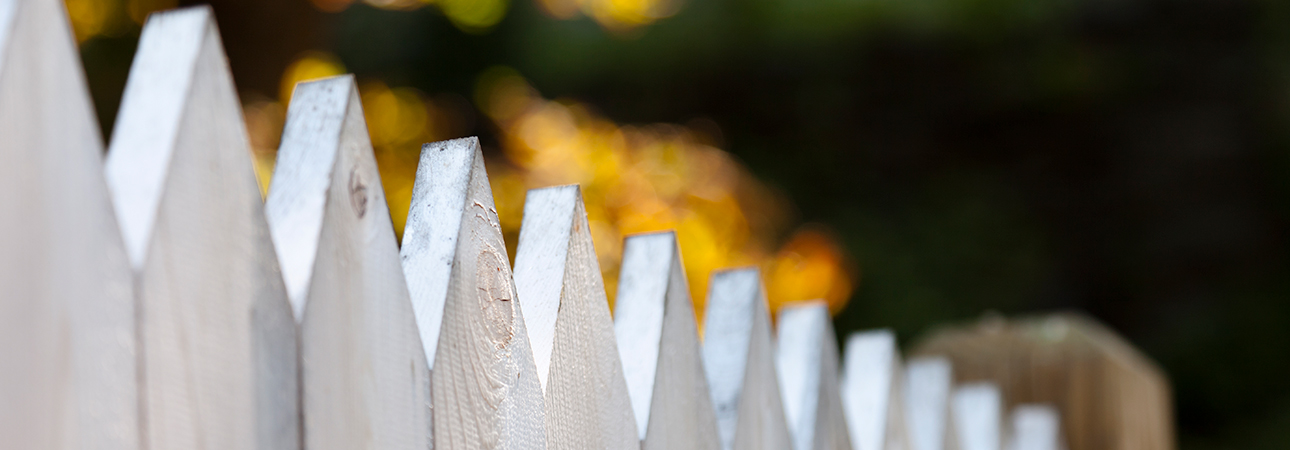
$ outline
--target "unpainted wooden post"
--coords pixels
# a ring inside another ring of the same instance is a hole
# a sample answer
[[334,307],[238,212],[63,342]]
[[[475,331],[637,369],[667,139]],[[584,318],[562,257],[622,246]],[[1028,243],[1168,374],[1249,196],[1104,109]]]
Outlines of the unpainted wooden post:
[[192,449],[299,449],[299,422],[296,330],[268,230],[238,100],[210,7],[196,7],[152,15],[145,26],[126,86],[105,169],[130,260],[137,272],[142,368],[144,429],[149,450]]
[[0,447],[19,449],[85,449],[122,450],[139,448],[138,405],[132,276],[103,174],[102,144],[79,56],[62,0],[4,0],[0,2],[0,344]]
[[533,351],[538,376],[545,396],[547,447],[551,449],[638,450],[640,442],[614,335],[613,323],[597,258],[593,245],[580,189],[576,184],[528,191],[515,262],[515,281]]
[[674,232],[630,236],[625,239],[614,318],[617,342],[643,450],[693,449],[698,450],[716,450],[721,448],[697,333],[697,326]]
[[1046,404],[1022,404],[1016,406],[1011,414],[1010,435],[1008,450],[1064,450],[1066,447],[1062,438],[1060,414],[1054,406]]
[[951,415],[958,439],[960,450],[1000,450],[1002,430],[1002,398],[998,386],[992,383],[979,382],[962,385],[954,389],[951,400]]
[[1051,404],[1060,411],[1065,443],[1071,450],[1172,450],[1176,448],[1170,385],[1165,372],[1146,355],[1111,329],[1086,316],[1068,313],[1006,319],[988,316],[975,323],[946,327],[936,331],[913,347],[912,354],[945,356],[952,360],[958,382],[993,381],[1001,388],[1006,410],[1019,404],[1036,403]]
[[776,353],[776,366],[784,399],[784,406],[794,450],[852,450],[851,444],[844,415],[838,377],[839,371],[838,353],[827,303],[818,300],[785,306],[779,313]]
[[775,353],[767,302],[757,268],[745,268],[717,272],[712,275],[705,311],[703,354],[707,378],[712,394],[723,450],[786,449],[792,445],[781,392],[781,386],[775,366]]
[[392,450],[426,449],[431,445],[429,375],[400,261],[399,253],[354,79],[349,75],[297,84],[290,106],[265,211],[293,309],[300,324],[303,437],[311,450],[376,448]]
[[957,439],[949,411],[949,402],[953,381],[952,366],[948,359],[941,357],[922,357],[912,359],[906,368],[904,384],[905,410],[911,450],[956,450]]
[[855,450],[905,450],[908,445],[905,423],[903,391],[901,387],[903,379],[902,365],[894,333],[888,329],[852,333],[846,341],[842,393],[843,404],[847,419],[850,438]]
[[477,138],[471,137],[427,144],[422,147],[401,253],[417,324],[431,374],[435,449],[546,449],[544,402],[521,307],[518,302],[508,258]]

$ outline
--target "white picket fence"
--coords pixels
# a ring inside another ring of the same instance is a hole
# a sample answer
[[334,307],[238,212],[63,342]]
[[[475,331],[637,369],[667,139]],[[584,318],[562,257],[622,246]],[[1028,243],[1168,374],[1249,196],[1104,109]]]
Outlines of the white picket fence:
[[470,137],[423,146],[402,247],[397,246],[353,77],[345,76],[301,83],[291,100],[268,201],[261,202],[237,97],[211,11],[203,7],[154,14],[143,30],[106,159],[66,14],[60,0],[0,0],[0,268],[0,449],[530,449],[1055,450],[1062,447],[1057,414],[1050,406],[1019,406],[1005,422],[1000,389],[984,383],[956,387],[946,359],[915,359],[904,365],[890,331],[852,334],[841,362],[826,305],[811,301],[780,310],[776,334],[757,269],[734,269],[713,274],[701,341],[675,237],[671,232],[631,236],[625,240],[616,310],[611,317],[578,186],[553,187],[529,191],[512,275],[478,141]]

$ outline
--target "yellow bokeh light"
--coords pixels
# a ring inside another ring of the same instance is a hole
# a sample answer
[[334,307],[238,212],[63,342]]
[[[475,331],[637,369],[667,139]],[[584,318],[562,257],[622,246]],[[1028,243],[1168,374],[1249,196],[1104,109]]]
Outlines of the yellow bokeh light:
[[75,36],[79,43],[104,32],[109,26],[117,4],[111,1],[97,0],[66,0],[65,3]]
[[[772,312],[787,303],[824,298],[836,314],[845,304],[856,281],[847,256],[832,235],[816,227],[801,228],[782,247],[777,244],[785,229],[790,206],[727,153],[710,145],[697,131],[673,123],[623,127],[599,116],[578,102],[545,100],[516,71],[502,67],[486,70],[478,79],[475,100],[480,109],[497,124],[500,152],[486,151],[491,186],[503,232],[513,254],[527,189],[577,183],[582,187],[590,229],[611,304],[615,295],[624,237],[632,234],[675,229],[697,314],[701,319],[712,271],[741,266],[763,266]],[[404,229],[422,143],[458,137],[465,128],[453,126],[453,119],[464,114],[452,98],[430,98],[411,88],[389,86],[377,80],[364,80],[358,87],[396,235]],[[264,98],[244,104],[248,130],[256,156],[256,169],[263,188],[268,188],[287,103]],[[283,75],[283,86],[292,85],[311,71],[296,67]]]
[[768,266],[766,273],[768,297],[773,310],[790,303],[806,300],[823,299],[828,303],[831,312],[837,314],[845,306],[853,287],[853,270],[845,254],[831,234],[817,227],[805,227],[794,234]]
[[[615,296],[624,235],[672,229],[676,231],[695,307],[701,319],[711,271],[749,265],[766,266],[768,291],[775,307],[793,301],[826,298],[840,310],[853,286],[844,254],[829,235],[809,229],[798,234],[775,256],[777,237],[781,235],[788,207],[727,153],[704,143],[690,128],[671,124],[623,127],[596,115],[578,102],[545,100],[516,72],[507,68],[491,68],[480,75],[475,95],[477,106],[494,120],[501,131],[501,157],[489,160],[490,178],[504,234],[513,240],[522,221],[523,198],[527,189],[571,183],[581,184],[594,243],[610,300]],[[785,255],[800,255],[801,264],[789,265]]]
[[468,33],[484,33],[490,31],[506,14],[509,4],[508,0],[436,0],[436,3],[455,26]]
[[279,99],[282,104],[289,104],[292,93],[298,82],[339,75],[346,72],[345,67],[336,56],[330,53],[318,51],[307,51],[296,58],[285,70],[280,83]]

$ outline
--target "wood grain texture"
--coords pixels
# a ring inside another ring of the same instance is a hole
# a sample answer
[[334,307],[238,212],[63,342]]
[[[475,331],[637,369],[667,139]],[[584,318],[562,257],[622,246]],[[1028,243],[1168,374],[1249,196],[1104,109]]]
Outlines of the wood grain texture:
[[911,450],[957,450],[957,439],[953,425],[949,417],[949,401],[953,380],[952,366],[948,359],[941,357],[921,357],[910,360],[905,371],[904,390],[906,421]]
[[294,449],[300,446],[297,340],[295,327],[265,218],[238,99],[209,6],[152,14],[143,30],[125,90],[105,169],[128,253],[135,269],[140,322],[142,401],[146,447],[151,450],[190,449]]
[[819,300],[788,305],[780,309],[776,350],[776,364],[784,400],[784,407],[794,450],[851,450],[852,446],[841,402],[838,375],[840,369],[832,324],[827,303]]
[[715,450],[721,447],[697,334],[697,326],[675,235],[671,231],[630,236],[625,239],[614,318],[615,334],[643,450],[668,450],[672,449]]
[[427,449],[431,443],[430,381],[393,230],[354,79],[349,75],[298,84],[292,97],[266,207],[266,214],[290,298],[300,324],[303,437],[311,450],[344,449]]
[[792,445],[781,392],[781,385],[775,366],[775,354],[767,303],[759,272],[754,267],[716,272],[712,275],[705,311],[703,354],[707,379],[710,387],[723,450],[786,449]]
[[901,386],[903,379],[903,369],[894,333],[888,329],[868,331],[851,333],[846,341],[843,378],[841,382],[843,406],[847,417],[849,433],[854,450],[904,450],[909,447],[905,424],[903,392]]
[[514,284],[479,144],[475,137],[427,144],[422,149],[401,254],[424,351],[431,368],[434,446],[443,449],[546,449],[544,401]]
[[1001,450],[1002,428],[1002,400],[1000,390],[994,383],[970,383],[956,387],[953,391],[951,399],[951,415],[961,450]]
[[1071,450],[1172,450],[1176,448],[1171,390],[1167,376],[1154,362],[1110,329],[1090,318],[1077,314],[1059,313],[1050,315],[1005,319],[994,317],[964,325],[949,326],[933,333],[913,347],[914,354],[943,355],[954,361],[957,382],[993,381],[999,385],[1008,408],[1025,403],[1052,403],[1061,413],[1061,427]]
[[18,449],[81,449],[122,450],[139,448],[137,366],[131,272],[103,174],[102,143],[76,46],[62,1],[55,0],[0,0],[0,209],[0,364],[0,447]]
[[579,186],[569,185],[528,191],[515,262],[515,280],[539,375],[545,393],[547,447],[552,449],[635,450],[641,446],[614,335],[613,324]]
[[1010,434],[1007,450],[1064,450],[1066,447],[1062,438],[1060,413],[1052,405],[1044,404],[1022,404],[1015,407],[1010,418]]

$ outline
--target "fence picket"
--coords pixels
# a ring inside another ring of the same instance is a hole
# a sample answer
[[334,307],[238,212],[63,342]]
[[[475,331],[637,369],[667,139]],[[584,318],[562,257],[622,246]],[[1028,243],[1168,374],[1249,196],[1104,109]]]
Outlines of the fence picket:
[[787,449],[792,445],[776,368],[772,334],[767,303],[758,269],[745,268],[717,272],[712,275],[705,315],[703,352],[705,369],[724,450]]
[[579,186],[569,185],[528,191],[514,269],[516,288],[525,312],[524,317],[545,399],[547,447],[553,449],[638,450],[640,445],[622,366],[615,342],[613,324]]
[[625,239],[614,318],[619,354],[623,357],[624,372],[643,450],[664,450],[682,448],[697,450],[718,450],[720,445],[697,333],[697,326],[674,231],[630,236]]
[[417,323],[431,373],[435,448],[455,449],[546,449],[544,401],[521,308],[519,304],[478,140],[472,137],[426,144],[422,149],[401,254]]
[[905,425],[901,359],[894,334],[890,329],[851,333],[846,342],[843,378],[841,382],[842,399],[852,445],[855,450],[907,449],[907,438]]
[[1022,404],[1016,406],[1012,412],[1010,426],[1011,430],[1008,450],[1062,450],[1066,448],[1062,439],[1060,414],[1053,406],[1046,404]]
[[376,448],[389,449],[426,449],[431,444],[429,375],[400,261],[396,240],[353,76],[341,76],[297,85],[289,108],[275,172],[266,205],[266,214],[290,299],[300,327],[303,437],[311,450]]
[[0,324],[0,447],[20,449],[84,449],[123,450],[139,448],[134,304],[131,273],[103,174],[102,143],[66,10],[59,0],[0,0],[0,208]]
[[998,386],[992,383],[979,382],[959,386],[954,389],[951,399],[951,415],[961,450],[1001,450],[1002,397]]
[[952,366],[948,359],[941,357],[921,357],[910,360],[906,368],[904,385],[905,410],[911,450],[957,450],[957,439],[949,411],[949,399],[953,381]]
[[141,322],[143,405],[147,448],[154,450],[201,448],[272,449],[299,448],[297,348],[295,328],[266,223],[239,104],[210,7],[196,7],[151,15],[143,30],[126,87],[105,168],[128,252],[136,271]]
[[838,356],[828,305],[822,301],[811,301],[786,306],[780,310],[776,351],[776,364],[784,398],[785,410],[794,450],[851,450],[852,447],[842,407],[838,376],[839,370]]

